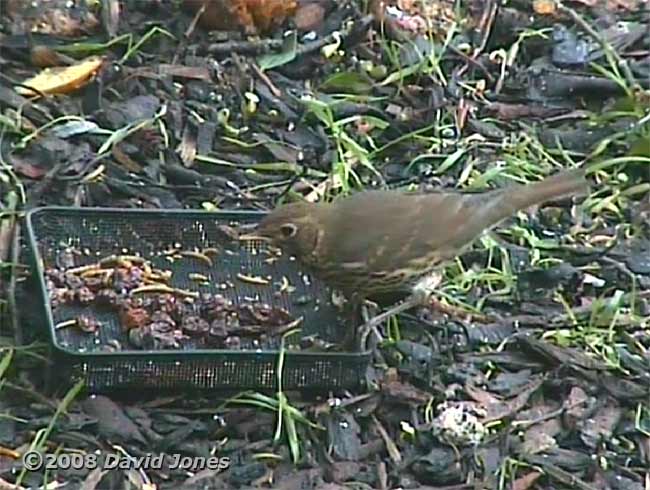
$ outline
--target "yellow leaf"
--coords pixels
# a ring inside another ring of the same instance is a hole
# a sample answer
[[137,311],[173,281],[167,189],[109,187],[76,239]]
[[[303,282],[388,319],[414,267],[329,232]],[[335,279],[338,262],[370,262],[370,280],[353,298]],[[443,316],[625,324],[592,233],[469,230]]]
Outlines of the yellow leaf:
[[[58,68],[46,68],[35,76],[23,82],[23,86],[19,86],[15,87],[16,91],[22,95],[37,95],[38,92],[46,94],[63,94],[72,92],[86,85],[103,63],[103,58],[93,56],[81,61],[75,65]],[[34,88],[37,92],[31,91],[28,87]]]
[[556,3],[552,0],[535,0],[533,3],[533,9],[537,14],[544,15],[553,15],[556,11]]

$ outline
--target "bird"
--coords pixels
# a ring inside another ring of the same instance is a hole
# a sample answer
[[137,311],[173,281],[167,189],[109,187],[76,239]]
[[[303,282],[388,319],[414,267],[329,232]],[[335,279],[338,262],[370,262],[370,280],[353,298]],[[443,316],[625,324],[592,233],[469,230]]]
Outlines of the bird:
[[589,186],[584,169],[578,168],[559,172],[536,182],[512,185],[483,192],[472,193],[449,191],[421,193],[398,190],[365,190],[342,196],[330,202],[313,202],[299,201],[281,205],[266,214],[245,238],[262,240],[293,256],[323,282],[355,301],[362,301],[381,294],[399,292],[408,293],[405,302],[372,319],[365,327],[375,326],[388,317],[419,304],[424,304],[441,282],[441,267],[466,251],[478,237],[521,210],[552,200],[589,193]]

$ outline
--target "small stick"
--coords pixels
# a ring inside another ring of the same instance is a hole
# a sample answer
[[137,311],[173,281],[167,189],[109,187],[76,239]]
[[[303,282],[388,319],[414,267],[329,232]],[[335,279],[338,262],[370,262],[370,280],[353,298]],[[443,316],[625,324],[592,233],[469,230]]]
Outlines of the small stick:
[[256,74],[267,86],[273,95],[278,98],[282,96],[282,90],[278,89],[270,79],[259,67],[256,63],[251,63],[251,67]]

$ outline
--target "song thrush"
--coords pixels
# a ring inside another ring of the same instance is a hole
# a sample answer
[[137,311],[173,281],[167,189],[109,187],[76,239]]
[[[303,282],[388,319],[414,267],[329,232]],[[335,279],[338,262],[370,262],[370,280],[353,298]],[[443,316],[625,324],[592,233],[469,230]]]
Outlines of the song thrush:
[[582,169],[557,173],[539,182],[513,186],[481,193],[444,192],[420,194],[391,190],[362,191],[329,203],[297,202],[280,206],[263,218],[251,236],[265,240],[294,256],[325,282],[350,298],[365,299],[380,293],[407,290],[413,294],[404,304],[379,316],[373,323],[426,300],[439,281],[436,271],[441,265],[459,255],[481,234],[518,211],[553,199],[586,193],[589,188]]

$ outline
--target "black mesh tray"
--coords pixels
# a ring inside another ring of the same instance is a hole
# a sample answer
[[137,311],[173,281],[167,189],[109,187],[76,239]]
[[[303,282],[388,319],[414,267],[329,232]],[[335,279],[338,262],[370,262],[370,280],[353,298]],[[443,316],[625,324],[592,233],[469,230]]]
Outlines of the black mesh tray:
[[[129,346],[116,314],[95,311],[88,307],[64,306],[52,308],[44,277],[46,268],[60,266],[65,253],[68,262],[71,248],[81,253],[74,254],[74,266],[86,265],[113,254],[140,255],[157,267],[173,271],[171,286],[203,292],[219,293],[235,302],[257,300],[285,308],[295,317],[303,316],[300,335],[318,334],[320,338],[340,343],[346,327],[339,317],[339,309],[331,303],[329,290],[299,267],[296,261],[284,256],[271,264],[264,260],[267,256],[258,252],[264,244],[243,247],[228,239],[220,229],[220,225],[254,224],[264,213],[248,212],[213,212],[48,207],[31,210],[27,215],[27,228],[43,309],[43,317],[50,337],[57,368],[69,370],[70,376],[84,378],[90,390],[97,391],[125,388],[173,389],[177,388],[276,389],[279,340],[254,347],[244,345],[242,350],[197,349],[189,344],[184,350],[125,350],[107,352],[103,350],[111,338]],[[284,389],[353,389],[362,383],[370,353],[286,351],[282,383]],[[216,256],[212,267],[198,259],[187,258],[171,263],[161,252],[179,246],[185,251],[214,247],[228,252]],[[103,323],[96,334],[82,333],[75,328],[55,329],[56,324],[75,317],[80,313],[91,314]],[[246,283],[236,279],[237,273],[270,277],[273,283],[278,283],[284,275],[295,289],[292,293],[272,294],[279,288]],[[190,271],[210,277],[209,285],[202,285],[187,278]],[[308,302],[296,301],[297,297],[308,298]],[[225,289],[219,286],[225,283],[230,285]]]

